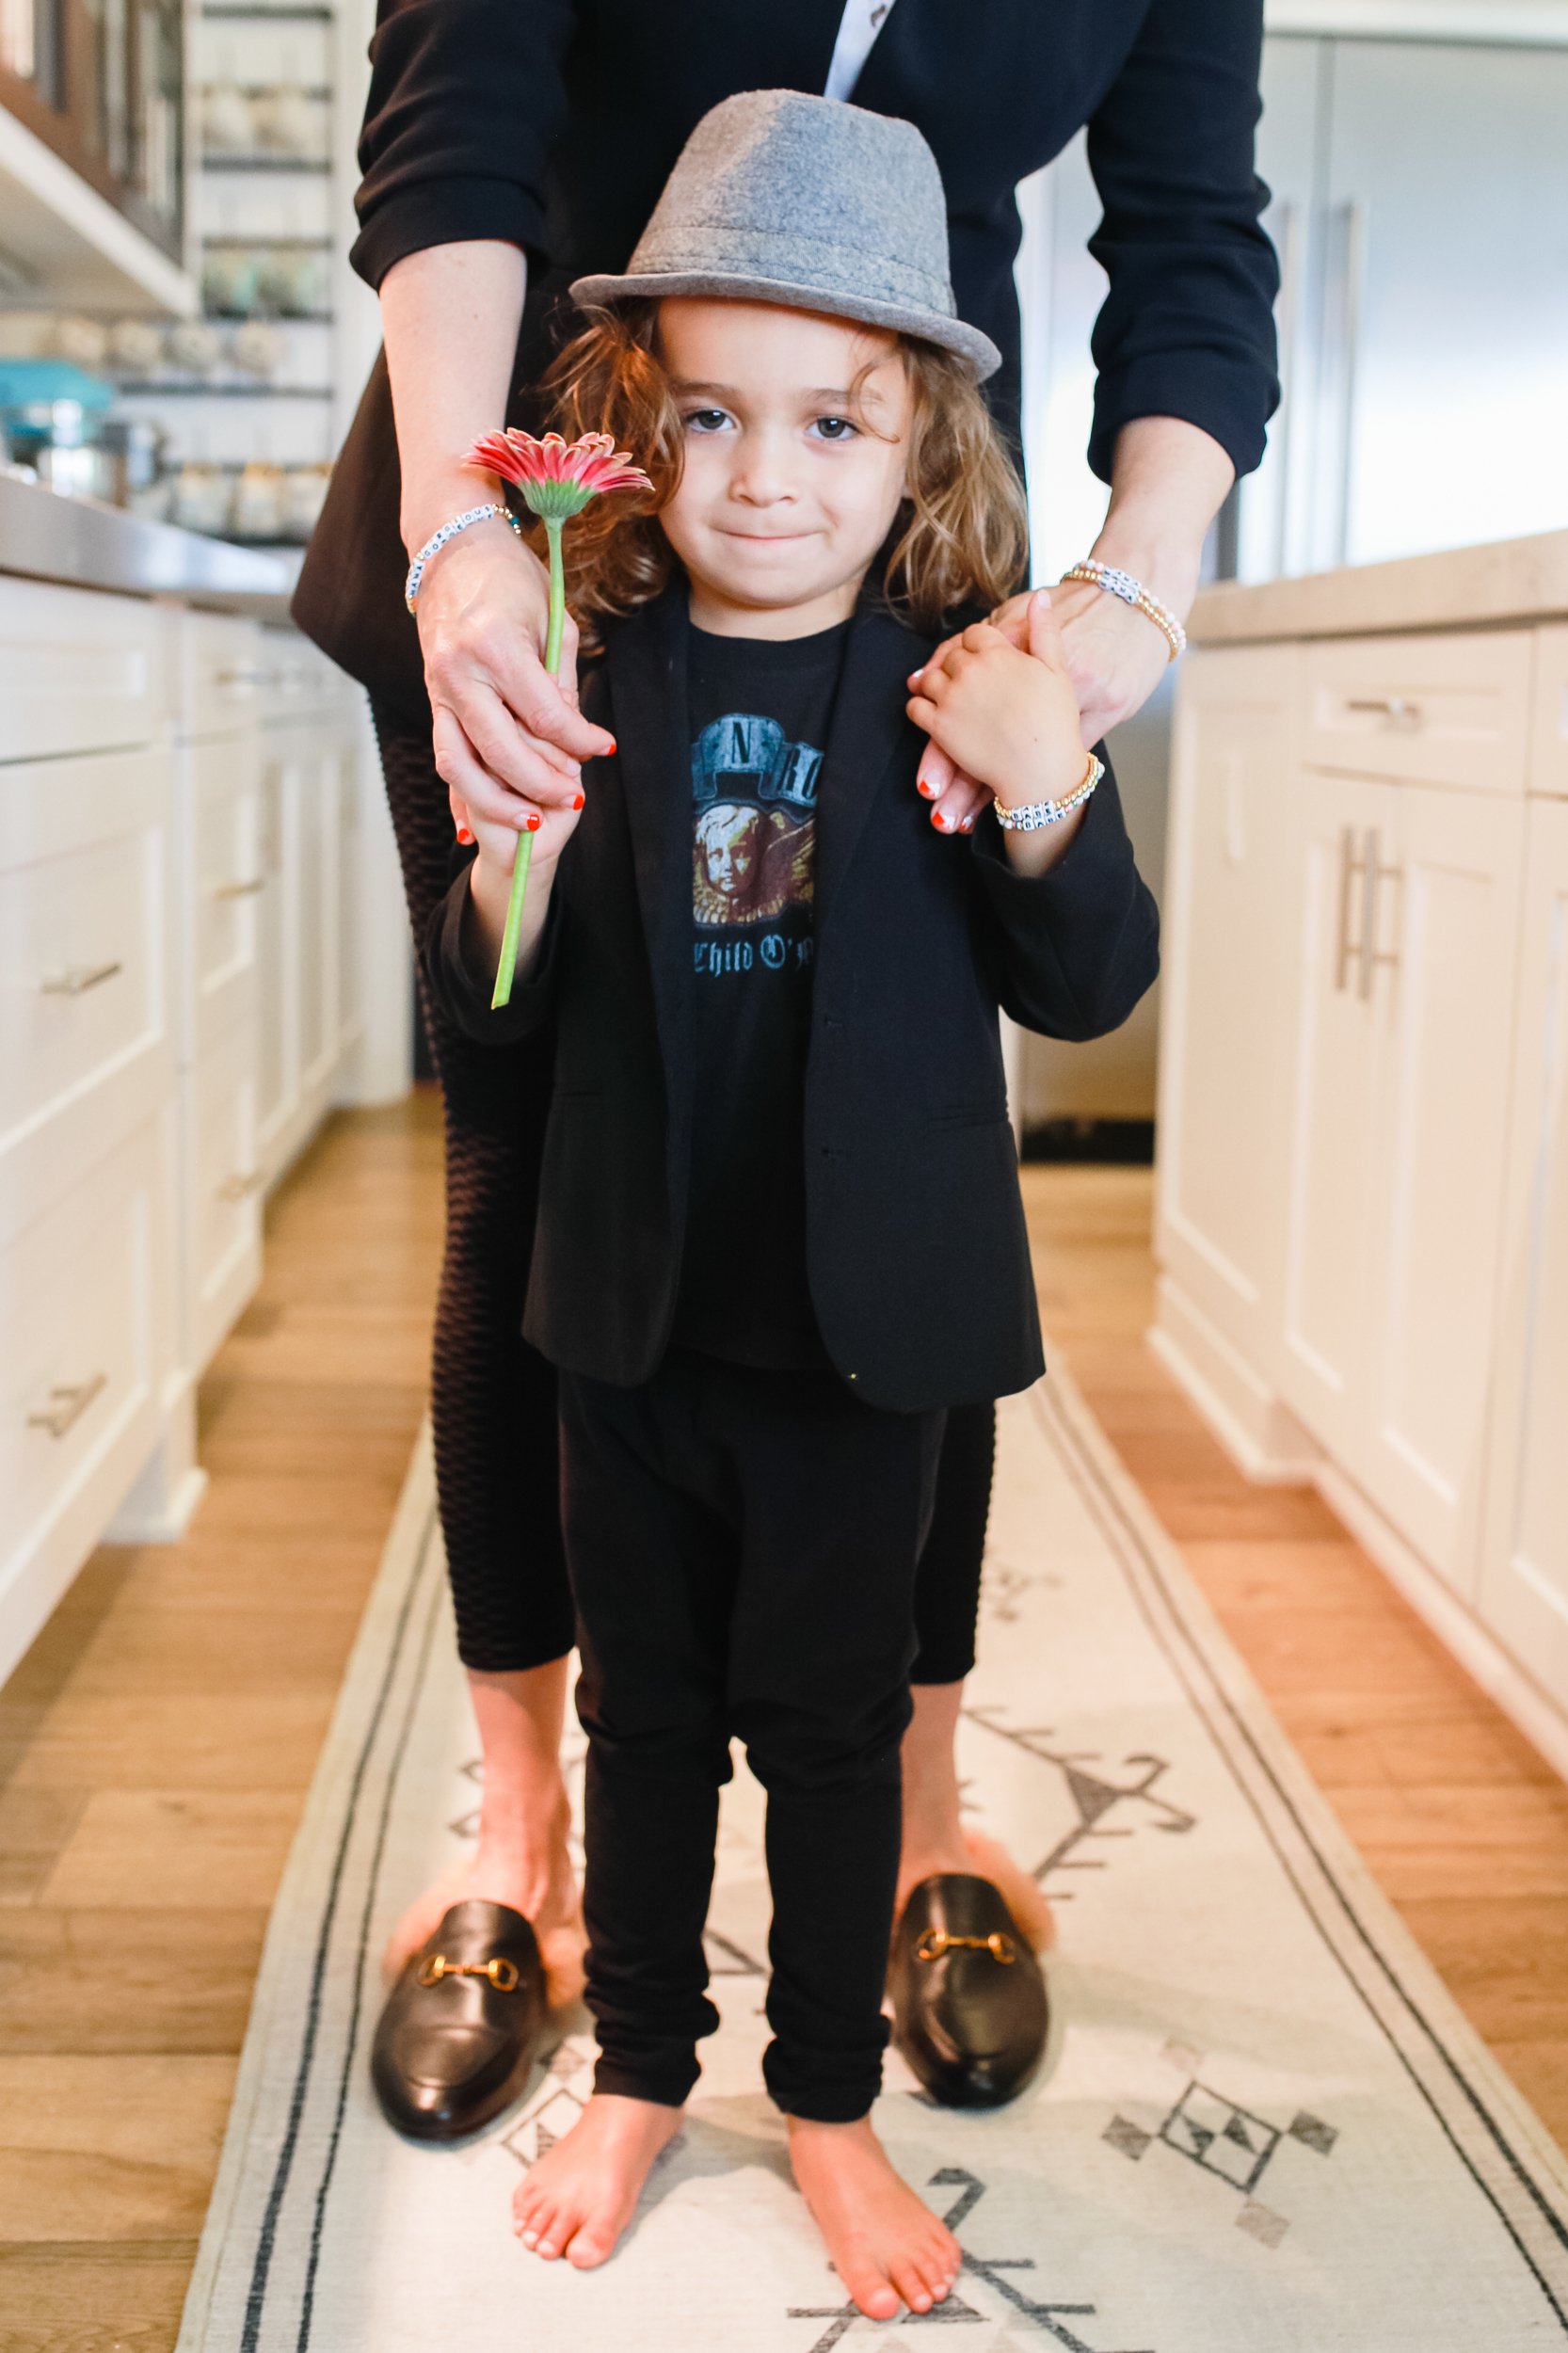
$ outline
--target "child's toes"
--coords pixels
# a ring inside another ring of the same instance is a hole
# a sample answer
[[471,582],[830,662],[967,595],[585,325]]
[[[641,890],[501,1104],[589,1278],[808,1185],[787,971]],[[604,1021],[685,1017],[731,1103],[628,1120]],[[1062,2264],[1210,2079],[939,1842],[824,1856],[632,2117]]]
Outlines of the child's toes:
[[891,2269],[891,2282],[900,2297],[912,2313],[922,2313],[929,2312],[936,2301],[932,2284],[917,2263],[912,2260],[894,2261]]
[[592,2222],[583,2222],[573,2233],[566,2249],[567,2259],[573,2267],[584,2269],[596,2267],[605,2262],[615,2249],[616,2235]]
[[840,2265],[840,2276],[850,2297],[865,2317],[875,2320],[892,2318],[900,2309],[901,2297],[883,2269],[868,2257],[861,2262],[847,2262]]

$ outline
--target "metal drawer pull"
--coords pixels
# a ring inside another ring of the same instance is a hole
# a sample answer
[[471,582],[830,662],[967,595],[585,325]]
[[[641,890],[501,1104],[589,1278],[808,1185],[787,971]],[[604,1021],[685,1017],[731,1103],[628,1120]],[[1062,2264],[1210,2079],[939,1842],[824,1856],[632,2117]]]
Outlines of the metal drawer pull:
[[1339,855],[1339,881],[1334,987],[1336,993],[1345,990],[1351,963],[1362,948],[1351,938],[1350,921],[1355,878],[1365,874],[1365,858],[1356,856],[1354,828],[1348,824],[1341,828]]
[[1420,704],[1402,696],[1392,696],[1360,698],[1347,698],[1345,705],[1347,712],[1382,714],[1396,726],[1409,729],[1416,728],[1421,725],[1422,709]]
[[212,897],[218,902],[229,902],[258,895],[266,888],[266,877],[263,875],[230,882],[215,887]]
[[276,680],[277,674],[274,670],[255,665],[241,664],[220,670],[215,674],[214,681],[219,688],[251,686],[265,688]]
[[1363,904],[1363,936],[1360,945],[1361,965],[1358,993],[1364,1001],[1371,999],[1377,967],[1399,968],[1400,957],[1398,946],[1386,952],[1377,948],[1379,888],[1384,880],[1402,886],[1403,876],[1400,868],[1380,866],[1380,837],[1374,829],[1367,835]]
[[97,967],[75,967],[46,976],[40,984],[40,993],[53,996],[78,997],[120,974],[123,968],[122,962],[115,960]]
[[45,1429],[54,1439],[63,1438],[107,1385],[107,1375],[99,1372],[81,1384],[53,1386],[50,1392],[52,1405],[27,1415],[27,1427]]
[[217,1197],[222,1201],[235,1203],[243,1201],[261,1189],[264,1180],[263,1172],[259,1168],[247,1174],[235,1174],[217,1188]]

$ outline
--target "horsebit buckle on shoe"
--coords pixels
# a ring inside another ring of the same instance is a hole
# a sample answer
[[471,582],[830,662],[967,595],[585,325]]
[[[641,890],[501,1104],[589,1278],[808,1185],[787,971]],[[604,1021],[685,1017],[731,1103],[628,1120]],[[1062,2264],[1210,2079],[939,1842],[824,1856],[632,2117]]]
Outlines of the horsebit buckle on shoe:
[[444,1978],[459,1977],[481,1977],[487,1978],[493,1989],[501,1993],[511,1993],[517,1990],[520,1979],[519,1968],[509,1958],[495,1956],[485,1961],[456,1962],[438,1953],[425,1959],[420,1969],[418,1981],[422,1987],[433,1987]]
[[1004,1932],[995,1931],[984,1937],[927,1930],[917,1947],[916,1959],[921,1962],[933,1962],[953,1949],[987,1951],[1000,1962],[1009,1966],[1016,1960],[1016,1952],[1013,1939]]

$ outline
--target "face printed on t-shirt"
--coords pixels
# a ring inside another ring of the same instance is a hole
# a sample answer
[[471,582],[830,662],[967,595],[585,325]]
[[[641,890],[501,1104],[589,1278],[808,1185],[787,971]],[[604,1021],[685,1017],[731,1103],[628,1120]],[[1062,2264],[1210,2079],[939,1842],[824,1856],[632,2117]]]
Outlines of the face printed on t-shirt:
[[808,909],[812,896],[815,794],[822,755],[814,746],[789,743],[776,721],[753,714],[728,713],[703,729],[693,747],[694,835],[693,915],[699,927],[774,923],[790,909]]

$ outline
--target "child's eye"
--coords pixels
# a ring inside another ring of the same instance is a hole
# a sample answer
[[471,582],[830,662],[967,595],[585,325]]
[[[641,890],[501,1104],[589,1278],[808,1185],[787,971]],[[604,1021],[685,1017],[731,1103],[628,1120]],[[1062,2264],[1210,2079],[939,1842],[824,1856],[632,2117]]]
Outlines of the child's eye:
[[728,413],[719,408],[710,408],[687,413],[684,421],[689,430],[704,434],[711,434],[722,429],[728,422]]
[[855,436],[856,428],[852,421],[840,416],[824,416],[814,419],[814,427],[822,439],[830,441],[840,441]]

